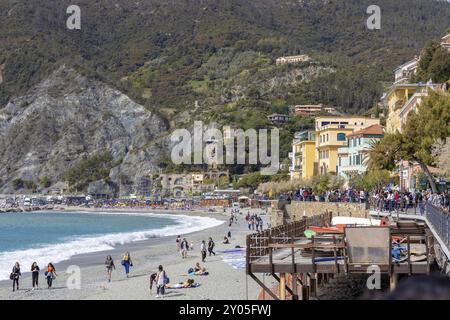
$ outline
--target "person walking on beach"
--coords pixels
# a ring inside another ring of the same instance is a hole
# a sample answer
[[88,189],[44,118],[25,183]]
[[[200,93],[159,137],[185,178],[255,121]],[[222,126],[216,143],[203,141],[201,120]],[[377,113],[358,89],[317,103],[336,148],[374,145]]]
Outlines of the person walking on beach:
[[166,280],[167,277],[162,265],[159,265],[158,270],[155,281],[156,283],[157,289],[157,293],[156,298],[163,298],[165,293],[165,285],[167,281]]
[[176,239],[176,244],[178,253],[180,251],[181,237],[179,234]]
[[47,279],[48,288],[49,290],[52,286],[53,281],[56,277],[56,270],[52,263],[49,263],[47,267],[47,270],[45,274]]
[[32,267],[31,265],[32,281],[32,290],[34,290],[38,288],[38,283],[39,273],[40,269],[36,262],[33,262]]
[[16,286],[18,291],[19,289],[19,278],[21,275],[20,265],[19,262],[16,262],[12,269],[12,274],[11,272],[10,278],[13,282],[13,293],[16,289]]
[[122,265],[123,265],[125,269],[126,277],[129,278],[130,267],[134,266],[133,265],[131,258],[130,253],[127,251],[124,256],[122,261]]
[[115,265],[113,260],[111,256],[112,255],[108,255],[105,262],[106,267],[107,271],[108,282],[111,282],[112,270],[115,269]]
[[183,259],[186,259],[187,257],[187,252],[189,248],[189,246],[187,241],[184,237],[183,239],[180,246],[181,250],[181,254]]
[[208,243],[208,248],[209,256],[211,256],[211,254],[215,255],[217,254],[213,251],[215,244],[212,238],[210,236]]
[[201,244],[200,250],[201,252],[202,262],[205,262],[207,250],[206,247],[206,243],[204,239]]

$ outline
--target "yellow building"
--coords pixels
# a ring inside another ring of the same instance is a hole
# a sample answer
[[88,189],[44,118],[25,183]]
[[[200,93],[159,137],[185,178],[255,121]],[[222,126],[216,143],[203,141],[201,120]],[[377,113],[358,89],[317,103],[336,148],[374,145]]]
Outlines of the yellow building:
[[386,129],[387,133],[394,133],[401,130],[401,115],[402,109],[406,102],[413,96],[417,89],[418,84],[394,84],[391,88],[386,94],[383,98],[383,100],[385,107],[388,111],[388,115],[386,121]]
[[363,129],[370,126],[380,123],[379,119],[360,117],[318,117],[315,121],[316,130],[315,153],[315,160],[317,164],[317,174],[338,173],[338,149],[347,145],[347,135],[354,131]]
[[315,170],[315,135],[313,131],[305,131],[298,134],[296,138],[293,142],[293,149],[291,154],[292,164],[291,168],[290,173],[291,180],[300,178],[305,179],[311,178],[314,174]]

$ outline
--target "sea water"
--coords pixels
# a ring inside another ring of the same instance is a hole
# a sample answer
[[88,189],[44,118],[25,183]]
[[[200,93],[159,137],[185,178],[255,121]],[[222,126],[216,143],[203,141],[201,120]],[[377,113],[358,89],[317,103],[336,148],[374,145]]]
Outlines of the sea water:
[[15,262],[20,261],[23,271],[27,271],[35,260],[42,267],[51,262],[55,263],[70,259],[74,255],[113,249],[115,245],[124,244],[156,237],[174,236],[180,234],[184,234],[201,230],[219,225],[224,222],[213,218],[182,215],[144,213],[81,212],[42,212],[14,213],[8,213],[0,214],[0,280],[7,279]]

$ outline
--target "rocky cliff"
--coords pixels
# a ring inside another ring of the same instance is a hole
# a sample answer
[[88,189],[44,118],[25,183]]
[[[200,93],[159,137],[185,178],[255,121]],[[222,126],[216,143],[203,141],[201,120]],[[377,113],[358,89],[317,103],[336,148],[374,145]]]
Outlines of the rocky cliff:
[[[49,77],[30,90],[27,94],[10,101],[0,112],[0,192],[6,193],[18,191],[18,180],[34,183],[38,189],[46,188],[59,182],[67,171],[81,161],[95,154],[107,152],[111,155],[114,164],[106,183],[92,182],[97,192],[101,192],[104,184],[107,191],[114,190],[125,192],[143,176],[155,169],[155,163],[162,152],[167,149],[167,125],[162,118],[138,104],[122,93],[96,80],[86,78],[71,68],[62,65]],[[46,186],[39,185],[42,180],[46,180]]]

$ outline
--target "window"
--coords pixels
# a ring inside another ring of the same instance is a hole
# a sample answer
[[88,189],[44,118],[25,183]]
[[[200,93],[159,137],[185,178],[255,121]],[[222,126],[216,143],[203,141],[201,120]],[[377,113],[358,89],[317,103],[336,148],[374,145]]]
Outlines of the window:
[[337,141],[345,141],[346,139],[346,137],[345,133],[338,133],[337,136]]

